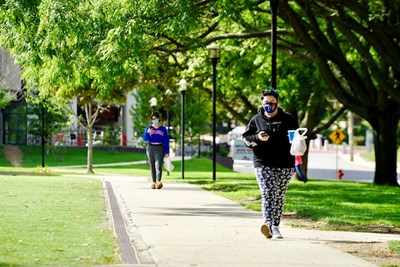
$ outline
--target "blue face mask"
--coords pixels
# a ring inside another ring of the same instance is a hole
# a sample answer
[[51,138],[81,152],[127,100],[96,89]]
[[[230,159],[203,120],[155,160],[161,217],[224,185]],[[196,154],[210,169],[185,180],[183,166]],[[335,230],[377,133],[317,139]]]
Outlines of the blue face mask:
[[153,121],[152,119],[152,124],[154,124],[154,125],[159,123],[159,119],[154,119]]
[[277,104],[275,103],[266,103],[268,104],[264,104],[262,105],[264,110],[268,113],[272,113],[276,110],[277,106]]

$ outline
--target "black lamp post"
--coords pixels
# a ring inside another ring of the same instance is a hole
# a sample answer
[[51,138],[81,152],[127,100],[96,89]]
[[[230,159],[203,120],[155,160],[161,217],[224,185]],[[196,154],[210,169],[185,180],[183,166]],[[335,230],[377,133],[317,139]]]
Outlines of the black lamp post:
[[[167,130],[170,135],[170,110],[169,112],[170,108],[168,105],[167,112]],[[173,94],[171,90],[169,89],[168,88],[165,92],[165,94],[167,97],[168,98]],[[170,103],[169,101],[168,99],[168,103]]]
[[209,52],[209,56],[212,62],[213,68],[213,78],[212,105],[212,117],[213,139],[212,147],[213,153],[213,171],[212,169],[213,175],[213,181],[217,180],[216,179],[216,76],[217,74],[216,67],[220,57],[220,51],[219,47],[215,44],[210,44],[207,48]]
[[41,103],[41,145],[42,159],[42,163],[41,164],[43,169],[45,166],[45,123],[44,118],[45,120],[45,116],[44,99]]
[[179,86],[179,90],[181,93],[181,158],[182,156],[181,163],[181,178],[184,179],[184,153],[185,155],[184,148],[185,144],[184,141],[184,128],[185,124],[184,117],[184,106],[185,102],[184,99],[185,93],[187,89],[187,83],[185,79],[181,79],[178,84]]
[[277,73],[276,69],[277,47],[276,33],[277,29],[277,18],[278,0],[271,0],[270,3],[272,21],[271,24],[271,77],[271,82],[272,88],[276,89],[276,81]]

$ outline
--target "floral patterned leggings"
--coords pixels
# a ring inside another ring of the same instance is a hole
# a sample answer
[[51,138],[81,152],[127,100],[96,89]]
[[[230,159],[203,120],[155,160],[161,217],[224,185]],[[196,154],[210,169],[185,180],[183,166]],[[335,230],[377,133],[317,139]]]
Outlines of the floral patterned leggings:
[[258,183],[262,199],[262,209],[264,221],[265,224],[279,226],[281,218],[283,211],[284,202],[288,184],[294,171],[294,168],[273,168],[263,166],[263,167],[255,167],[255,173]]

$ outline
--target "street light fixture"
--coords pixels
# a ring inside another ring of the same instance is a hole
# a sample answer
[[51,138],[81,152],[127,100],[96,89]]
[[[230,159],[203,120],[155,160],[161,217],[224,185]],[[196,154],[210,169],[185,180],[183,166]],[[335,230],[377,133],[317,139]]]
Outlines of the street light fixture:
[[212,147],[213,153],[213,171],[212,169],[213,175],[213,181],[217,180],[216,179],[216,74],[217,76],[216,66],[219,60],[220,56],[220,51],[219,47],[215,44],[214,43],[206,47],[209,52],[209,56],[212,62],[213,68],[213,81],[212,102],[212,118],[213,138],[213,142]]
[[149,101],[151,107],[153,112],[156,111],[157,101],[158,100],[154,97],[152,97]]
[[184,117],[184,103],[185,103],[184,99],[185,93],[187,89],[187,82],[185,79],[181,79],[178,84],[179,86],[179,90],[181,93],[181,158],[182,156],[181,163],[181,178],[184,179],[184,144],[184,128],[185,124]]

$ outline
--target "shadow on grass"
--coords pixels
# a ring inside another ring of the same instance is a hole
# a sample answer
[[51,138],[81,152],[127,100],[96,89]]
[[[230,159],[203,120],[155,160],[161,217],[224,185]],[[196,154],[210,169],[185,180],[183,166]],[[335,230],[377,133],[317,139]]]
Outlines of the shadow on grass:
[[210,186],[210,190],[214,191],[225,192],[231,192],[246,191],[251,190],[258,189],[258,188],[257,184],[253,183],[236,183],[234,184],[215,184]]
[[[0,171],[0,175],[17,176],[58,176],[57,174],[51,173],[42,172],[28,171],[20,170],[22,171],[16,170],[14,171]],[[1,267],[1,264],[0,266]]]
[[19,267],[22,265],[14,264],[10,263],[0,262],[0,267]]

